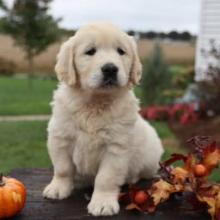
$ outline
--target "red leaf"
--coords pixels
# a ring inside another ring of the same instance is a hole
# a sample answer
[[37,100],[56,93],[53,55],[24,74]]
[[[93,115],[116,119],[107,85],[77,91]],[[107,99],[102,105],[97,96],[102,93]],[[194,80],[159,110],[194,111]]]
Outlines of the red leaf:
[[166,160],[163,164],[166,166],[170,166],[172,164],[177,161],[181,161],[180,160],[184,161],[188,158],[187,157],[181,154],[172,154],[170,159]]

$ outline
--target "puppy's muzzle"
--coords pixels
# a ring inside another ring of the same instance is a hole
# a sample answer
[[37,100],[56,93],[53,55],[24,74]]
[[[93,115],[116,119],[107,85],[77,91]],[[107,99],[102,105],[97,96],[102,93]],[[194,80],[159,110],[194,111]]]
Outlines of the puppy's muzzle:
[[117,85],[118,82],[117,77],[118,71],[118,67],[116,66],[112,63],[108,63],[104,65],[101,69],[103,75],[103,79],[102,86],[104,87],[113,86]]

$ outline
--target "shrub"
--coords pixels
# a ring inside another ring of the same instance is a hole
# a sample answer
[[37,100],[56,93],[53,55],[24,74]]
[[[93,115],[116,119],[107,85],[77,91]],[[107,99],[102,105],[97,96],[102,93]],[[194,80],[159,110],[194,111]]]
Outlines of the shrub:
[[197,122],[203,115],[206,109],[205,110],[205,106],[201,103],[194,103],[184,104],[176,103],[178,104],[163,106],[153,106],[142,108],[140,111],[141,116],[146,119],[151,120],[176,120],[180,122],[181,124],[185,124]]
[[181,89],[185,90],[189,84],[194,82],[195,71],[194,70],[194,66],[190,66],[190,67],[185,68],[182,70],[177,74],[173,77],[172,82],[173,85],[178,88]]
[[176,66],[170,66],[169,70],[172,76],[171,79],[171,83],[170,88],[166,89],[163,94],[172,101],[176,101],[177,98],[181,98],[184,94],[189,85],[194,82],[194,75],[195,75],[193,66],[188,67]]
[[144,62],[143,75],[141,84],[142,92],[142,104],[146,106],[146,105],[165,104],[168,102],[163,93],[163,91],[169,87],[171,79],[171,75],[169,72],[168,66],[165,62],[164,59],[160,45],[156,43],[150,59],[149,59]]

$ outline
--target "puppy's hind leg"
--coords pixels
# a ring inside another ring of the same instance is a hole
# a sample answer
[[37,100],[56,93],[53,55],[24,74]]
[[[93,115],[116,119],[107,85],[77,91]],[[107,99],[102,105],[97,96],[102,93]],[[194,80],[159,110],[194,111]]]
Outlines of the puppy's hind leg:
[[73,181],[75,169],[73,164],[71,155],[69,151],[69,147],[68,145],[69,143],[65,140],[61,138],[53,137],[49,135],[48,142],[48,146],[49,154],[51,158],[53,164],[54,170],[54,175],[52,180],[50,184],[45,188],[43,192],[43,196],[46,198],[57,199],[62,199],[66,198],[71,195],[71,193],[74,187]]
[[146,154],[142,161],[144,161],[144,165],[142,171],[141,169],[140,178],[150,179],[158,176],[158,172],[160,168],[160,159],[163,151],[161,147],[161,150],[157,150],[159,151],[157,153],[155,150],[154,155],[152,155]]
[[140,178],[146,179],[150,179],[154,178],[158,176],[159,165],[159,161],[157,164],[151,166],[147,166],[142,170],[140,174]]

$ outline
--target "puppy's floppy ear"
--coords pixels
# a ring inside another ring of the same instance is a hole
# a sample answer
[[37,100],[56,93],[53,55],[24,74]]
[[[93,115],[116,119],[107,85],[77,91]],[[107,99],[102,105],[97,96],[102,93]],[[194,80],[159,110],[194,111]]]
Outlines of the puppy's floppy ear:
[[130,81],[133,85],[137,85],[139,82],[141,78],[142,72],[142,65],[139,58],[137,49],[137,45],[133,37],[129,36],[129,39],[131,43],[131,50],[132,48],[133,57],[130,73]]
[[74,50],[73,52],[74,36],[67,41],[63,43],[58,54],[57,58],[57,62],[55,66],[55,71],[59,80],[64,82],[67,84],[72,86],[73,85],[76,83],[76,72],[74,66]]

